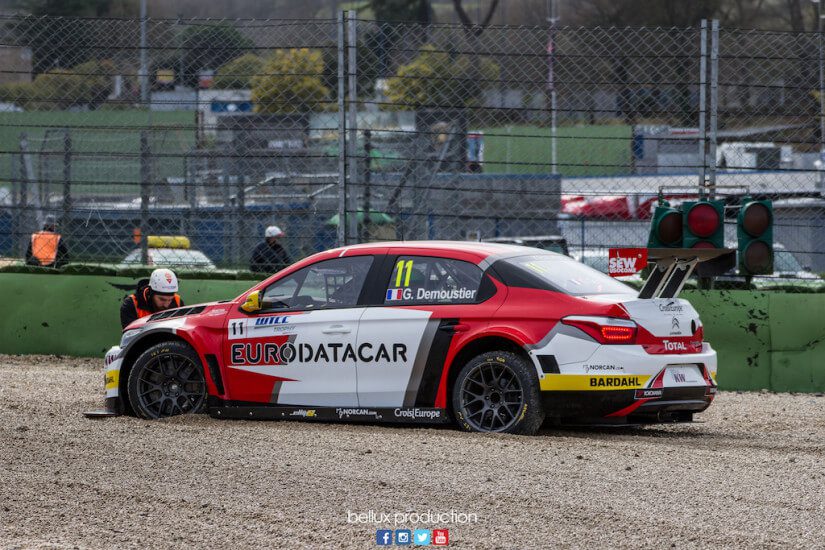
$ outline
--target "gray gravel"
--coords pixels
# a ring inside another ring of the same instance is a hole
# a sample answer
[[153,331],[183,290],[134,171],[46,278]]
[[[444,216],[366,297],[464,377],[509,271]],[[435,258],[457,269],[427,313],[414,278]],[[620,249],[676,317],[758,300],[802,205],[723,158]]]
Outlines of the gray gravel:
[[[633,429],[548,431],[537,437],[485,436],[451,430],[285,422],[218,421],[202,415],[150,422],[127,417],[95,421],[83,419],[81,412],[100,405],[102,374],[99,359],[0,356],[0,547],[7,548],[300,548],[334,547],[375,548],[376,528],[449,528],[452,548],[640,547],[822,547],[825,520],[825,398],[812,395],[721,393],[700,424]],[[395,513],[427,513],[477,515],[477,523],[414,524]],[[391,522],[378,525],[348,523],[348,513],[390,513]]]

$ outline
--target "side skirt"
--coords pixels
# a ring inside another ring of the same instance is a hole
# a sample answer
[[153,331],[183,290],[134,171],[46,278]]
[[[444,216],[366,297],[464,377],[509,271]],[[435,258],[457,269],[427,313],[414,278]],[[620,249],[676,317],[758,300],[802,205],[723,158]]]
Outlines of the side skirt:
[[293,406],[224,401],[209,397],[208,412],[211,417],[222,419],[315,421],[334,421],[377,423],[398,423],[436,425],[452,423],[452,419],[446,409],[423,407],[397,407],[383,408],[350,406],[342,407]]

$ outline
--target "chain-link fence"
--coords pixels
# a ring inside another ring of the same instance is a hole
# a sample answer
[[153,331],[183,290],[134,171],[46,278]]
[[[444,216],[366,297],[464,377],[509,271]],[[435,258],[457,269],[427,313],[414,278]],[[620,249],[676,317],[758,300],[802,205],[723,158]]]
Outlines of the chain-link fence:
[[[820,35],[719,29],[714,21],[689,29],[636,28],[632,29],[427,25],[359,20],[351,11],[335,20],[154,20],[37,18],[10,16],[0,17],[0,141],[0,256],[19,262],[35,255],[33,236],[45,225],[56,223],[70,261],[91,264],[163,264],[244,269],[267,227],[276,225],[287,234],[279,240],[293,259],[342,243],[403,239],[513,239],[559,243],[561,235],[572,253],[598,266],[610,246],[644,246],[658,192],[676,203],[706,194],[728,201],[727,240],[735,243],[735,210],[744,195],[774,199],[778,272],[825,272],[822,118],[822,44]],[[188,237],[183,239],[149,239],[150,235]]]

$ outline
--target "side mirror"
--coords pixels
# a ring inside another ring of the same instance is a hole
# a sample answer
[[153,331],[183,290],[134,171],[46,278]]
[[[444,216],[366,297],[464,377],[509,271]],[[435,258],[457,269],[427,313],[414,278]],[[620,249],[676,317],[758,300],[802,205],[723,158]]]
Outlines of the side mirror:
[[256,290],[248,295],[245,302],[240,309],[248,313],[253,313],[258,311],[261,309],[260,296],[260,291]]

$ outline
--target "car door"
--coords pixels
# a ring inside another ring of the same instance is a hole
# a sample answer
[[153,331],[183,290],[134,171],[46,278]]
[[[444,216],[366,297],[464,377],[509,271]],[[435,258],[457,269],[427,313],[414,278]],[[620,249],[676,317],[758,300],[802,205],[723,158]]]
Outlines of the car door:
[[365,308],[358,305],[365,281],[375,259],[371,254],[320,261],[276,281],[261,292],[262,309],[253,314],[235,310],[227,316],[224,360],[228,368],[227,391],[233,400],[284,405],[353,406],[358,405],[356,375],[358,322]]
[[438,390],[445,363],[450,352],[489,324],[489,319],[500,304],[502,296],[497,296],[496,286],[475,263],[445,257],[402,255],[393,258],[395,263],[390,276],[384,279],[384,306],[367,308],[361,319],[358,338],[359,361],[357,366],[359,405],[371,407],[433,407],[436,403]]

